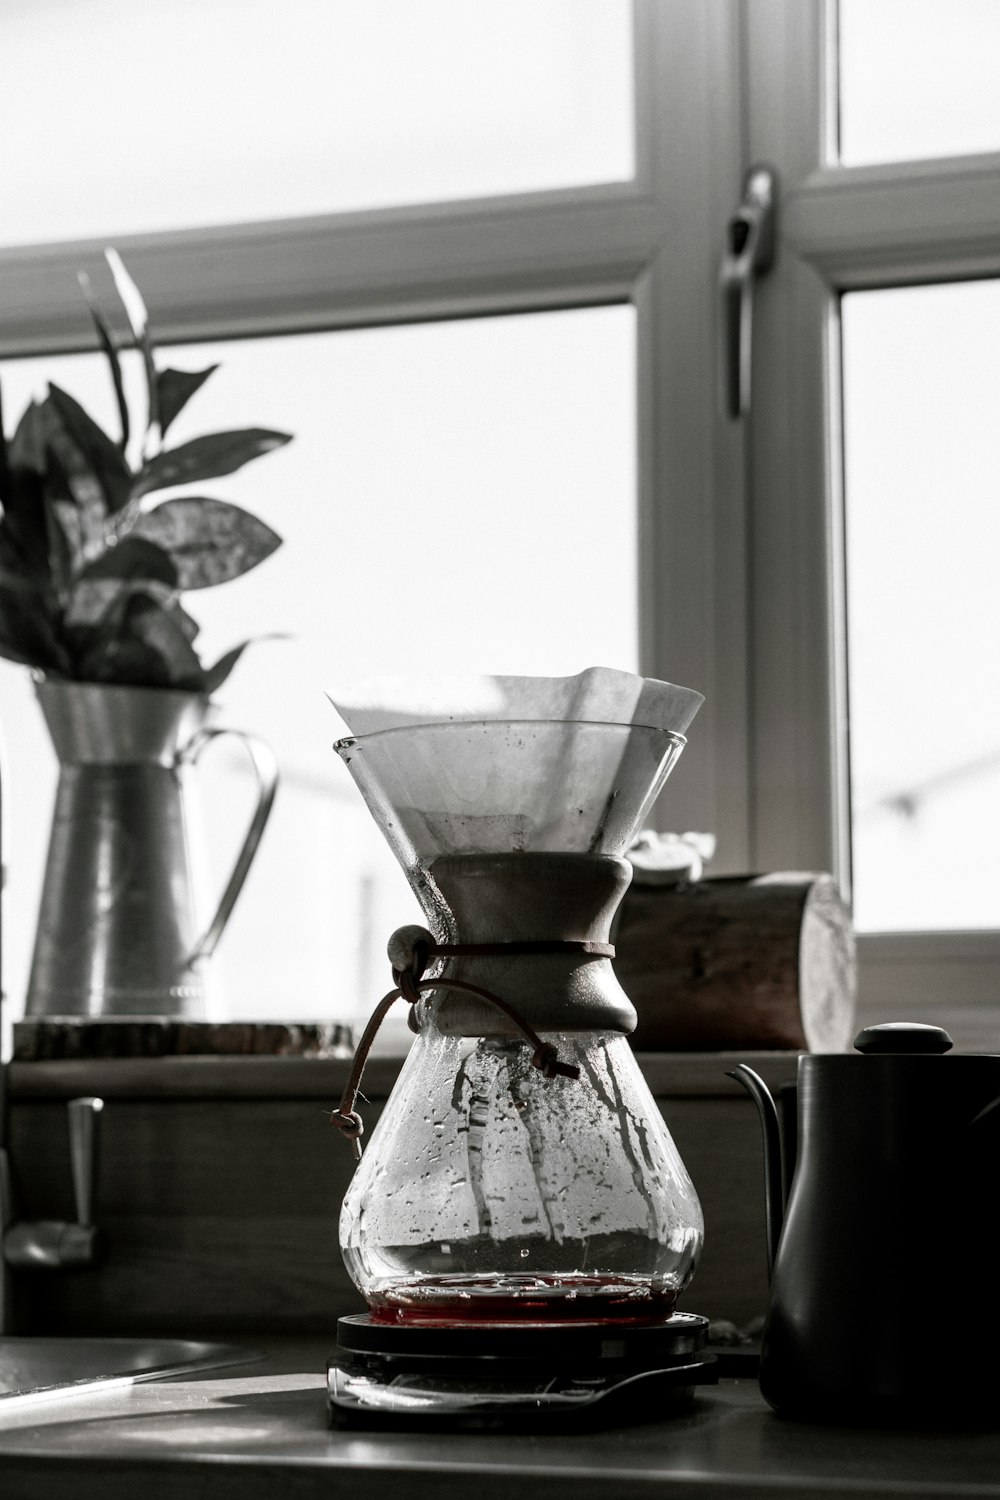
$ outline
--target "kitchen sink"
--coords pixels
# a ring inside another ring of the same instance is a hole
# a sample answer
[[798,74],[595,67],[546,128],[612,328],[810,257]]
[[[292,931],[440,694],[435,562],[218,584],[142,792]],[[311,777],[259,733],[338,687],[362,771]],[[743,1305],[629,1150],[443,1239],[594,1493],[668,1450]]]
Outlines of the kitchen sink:
[[0,1415],[23,1404],[75,1394],[90,1394],[134,1383],[250,1362],[262,1357],[255,1351],[220,1343],[172,1339],[0,1337]]

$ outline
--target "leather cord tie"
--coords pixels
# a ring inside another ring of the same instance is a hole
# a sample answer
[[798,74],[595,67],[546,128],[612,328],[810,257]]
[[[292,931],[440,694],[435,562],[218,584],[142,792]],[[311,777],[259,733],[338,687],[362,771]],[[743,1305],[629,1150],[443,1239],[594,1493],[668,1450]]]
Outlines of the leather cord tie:
[[559,1077],[579,1079],[580,1068],[560,1061],[555,1045],[544,1042],[527,1020],[510,1004],[492,992],[466,981],[438,977],[423,979],[427,964],[437,958],[580,953],[592,957],[615,957],[614,945],[586,940],[520,941],[490,944],[437,944],[425,929],[410,926],[395,932],[388,945],[395,988],[385,995],[373,1011],[355,1052],[351,1073],[337,1109],[330,1114],[331,1123],[340,1129],[352,1144],[356,1160],[361,1160],[361,1137],[365,1128],[356,1107],[363,1071],[377,1032],[393,1003],[400,997],[412,1005],[419,1001],[424,990],[448,989],[477,996],[501,1010],[519,1029],[534,1049],[530,1063],[547,1079]]

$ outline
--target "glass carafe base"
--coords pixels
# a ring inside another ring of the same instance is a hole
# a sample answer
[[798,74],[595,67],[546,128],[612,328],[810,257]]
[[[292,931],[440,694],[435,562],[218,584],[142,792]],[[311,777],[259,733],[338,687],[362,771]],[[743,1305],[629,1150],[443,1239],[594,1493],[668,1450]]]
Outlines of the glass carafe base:
[[500,1275],[433,1275],[394,1282],[368,1294],[372,1322],[392,1325],[451,1324],[560,1323],[582,1321],[632,1325],[664,1321],[672,1315],[677,1295],[676,1289],[654,1289],[646,1277],[607,1274],[541,1275],[527,1273]]

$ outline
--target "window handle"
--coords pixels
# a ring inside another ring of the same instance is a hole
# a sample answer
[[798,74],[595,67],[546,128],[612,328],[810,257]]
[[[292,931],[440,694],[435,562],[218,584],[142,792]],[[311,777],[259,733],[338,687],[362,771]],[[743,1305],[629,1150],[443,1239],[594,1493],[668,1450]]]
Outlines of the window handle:
[[751,351],[754,281],[772,267],[775,253],[775,221],[777,186],[775,172],[769,167],[759,164],[750,168],[745,177],[742,201],[727,226],[725,251],[721,269],[724,345],[723,356],[725,408],[731,419],[745,416],[750,410],[751,388]]

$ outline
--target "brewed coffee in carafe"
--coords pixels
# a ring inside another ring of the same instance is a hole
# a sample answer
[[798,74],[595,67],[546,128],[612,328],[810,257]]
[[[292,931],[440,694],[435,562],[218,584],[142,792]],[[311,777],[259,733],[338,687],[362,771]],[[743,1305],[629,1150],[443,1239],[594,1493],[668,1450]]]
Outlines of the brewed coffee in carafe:
[[[336,705],[354,733],[336,746],[421,901],[428,927],[402,929],[389,943],[394,979],[410,1010],[414,1042],[345,1197],[340,1241],[347,1269],[368,1303],[373,1322],[398,1324],[563,1323],[584,1320],[630,1325],[666,1320],[696,1266],[703,1220],[694,1188],[628,1045],[636,1014],[613,974],[609,926],[632,873],[624,854],[681,751],[684,732],[702,700],[697,692],[605,669],[566,679],[492,678],[371,687],[365,695],[335,695]],[[346,1095],[337,1122],[357,1132],[358,1117]]]

